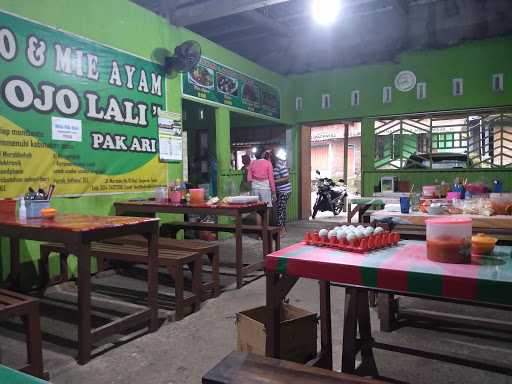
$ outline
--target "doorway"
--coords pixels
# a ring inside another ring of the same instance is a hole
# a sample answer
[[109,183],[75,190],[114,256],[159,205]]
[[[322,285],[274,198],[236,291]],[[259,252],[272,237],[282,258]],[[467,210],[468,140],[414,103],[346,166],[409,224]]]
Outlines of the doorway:
[[192,186],[197,187],[204,188],[208,195],[213,196],[217,195],[216,143],[215,108],[191,101],[185,100],[182,102],[184,127],[187,133],[187,166],[184,170],[184,177]]
[[[308,125],[304,127],[301,137],[302,141],[301,149],[302,153],[302,200],[304,209],[301,216],[305,219],[310,218],[312,208],[316,199],[316,179],[326,177],[335,180],[343,179],[348,189],[349,196],[360,195],[361,185],[361,122],[337,122],[335,123]],[[330,211],[318,212],[316,220],[344,220],[339,217],[347,213],[336,216]]]

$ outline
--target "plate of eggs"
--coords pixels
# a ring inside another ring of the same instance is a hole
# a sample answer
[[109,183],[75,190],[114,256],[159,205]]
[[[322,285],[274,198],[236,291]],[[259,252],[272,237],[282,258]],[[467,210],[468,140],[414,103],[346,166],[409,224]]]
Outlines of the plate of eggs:
[[373,250],[396,245],[400,239],[399,233],[386,231],[381,227],[366,226],[342,225],[330,229],[324,228],[317,231],[306,233],[304,241],[309,245],[324,246],[335,248],[342,250],[360,252],[368,252]]

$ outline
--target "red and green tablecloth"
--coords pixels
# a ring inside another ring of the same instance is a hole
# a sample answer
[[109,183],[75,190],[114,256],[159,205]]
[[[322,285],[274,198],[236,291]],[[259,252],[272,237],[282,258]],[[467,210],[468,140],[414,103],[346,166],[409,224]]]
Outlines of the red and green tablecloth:
[[48,382],[26,374],[16,370],[7,367],[0,364],[0,383],[3,384],[48,384]]
[[309,246],[302,242],[277,251],[266,256],[266,268],[271,271],[275,271],[293,276],[336,282],[342,284],[382,289],[397,293],[429,295],[443,298],[475,301],[496,304],[512,305],[512,247],[496,247],[492,255],[483,257],[473,257],[473,264],[448,264],[429,261],[426,256],[426,243],[419,241],[401,241],[399,246],[364,254],[347,252],[324,247]]

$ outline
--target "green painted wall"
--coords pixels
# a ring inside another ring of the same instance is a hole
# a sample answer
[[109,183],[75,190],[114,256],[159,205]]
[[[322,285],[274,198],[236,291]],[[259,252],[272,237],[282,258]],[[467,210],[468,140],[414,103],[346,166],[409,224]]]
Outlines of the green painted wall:
[[[396,63],[386,63],[333,70],[290,77],[293,97],[289,102],[294,103],[295,96],[303,96],[303,112],[296,113],[296,122],[309,122],[338,119],[362,118],[371,116],[394,115],[433,111],[512,105],[512,38],[508,37],[468,43],[452,48],[437,50],[405,53],[397,57]],[[411,70],[417,75],[417,82],[427,82],[427,99],[417,101],[415,89],[405,93],[397,91],[393,85],[395,75],[402,70]],[[491,77],[492,73],[504,73],[505,92],[496,93],[491,91]],[[464,78],[464,95],[456,97],[452,96],[452,78]],[[392,96],[393,102],[389,104],[382,104],[382,90],[383,86],[393,86]],[[321,93],[330,93],[332,109],[321,110]],[[360,105],[356,107],[350,105],[350,92],[355,89],[360,90]]]
[[[362,120],[362,144],[363,194],[368,195],[373,193],[373,187],[383,175],[396,175],[413,183],[417,186],[443,180],[451,182],[456,176],[467,175],[470,181],[485,180],[490,183],[495,177],[503,180],[505,189],[512,190],[512,171],[474,170],[460,172],[444,171],[423,171],[419,173],[411,171],[374,171],[374,148],[373,121],[370,117],[414,114],[424,112],[458,110],[510,106],[512,111],[512,37],[472,42],[448,49],[404,53],[394,62],[340,69],[290,77],[292,99],[288,102],[293,103],[296,96],[303,96],[303,111],[295,113],[297,122],[311,122],[348,119]],[[402,70],[411,70],[417,75],[417,82],[427,82],[427,98],[423,100],[416,100],[416,90],[404,93],[396,90],[393,85],[396,74]],[[491,76],[495,73],[504,73],[504,91],[498,93],[491,90]],[[452,78],[464,78],[464,96],[452,96]],[[392,104],[382,104],[382,89],[385,86],[393,86]],[[322,93],[330,93],[332,109],[322,111],[320,102]],[[355,89],[360,90],[360,105],[355,107],[350,106],[350,92]]]
[[[382,173],[373,171],[373,134],[369,127],[373,127],[372,116],[412,114],[422,112],[512,105],[512,38],[501,38],[465,44],[454,48],[424,52],[411,52],[400,55],[394,62],[340,69],[286,78],[261,67],[185,29],[169,26],[163,19],[127,0],[23,0],[0,0],[0,9],[43,23],[149,59],[155,48],[166,48],[172,51],[175,46],[185,40],[192,39],[199,41],[206,56],[281,89],[282,118],[278,123],[291,125],[307,122],[347,119],[363,119],[363,190],[368,194]],[[231,118],[227,108],[223,107],[215,112],[215,147],[220,160],[219,184],[224,185],[229,179],[238,182],[239,175],[229,167],[229,124],[243,125],[247,118]],[[112,214],[112,202],[139,195],[124,195],[112,196],[92,196],[75,199],[56,198],[52,204],[62,212],[75,211],[94,214]],[[392,85],[396,73],[404,69],[414,70],[419,81],[427,82],[427,100],[416,100],[415,91],[404,93],[393,90],[393,104],[382,104],[382,87]],[[167,109],[179,111],[182,107],[180,76],[167,80]],[[290,201],[290,217],[295,218],[298,211],[298,157],[290,175],[294,183],[294,193]],[[505,92],[493,93],[490,88],[491,73],[505,73]],[[464,77],[464,96],[451,97],[451,78]],[[6,240],[1,245],[0,278],[5,277],[9,270]],[[437,173],[422,172],[421,174],[407,174],[410,180],[419,184],[433,181]],[[24,259],[31,262],[38,253],[34,243],[25,243],[24,248]],[[333,107],[327,111],[320,108],[321,93],[331,93]],[[357,88],[361,93],[361,104],[357,107],[350,107],[350,91]],[[168,166],[169,179],[181,177],[182,168],[180,163]],[[304,97],[304,111],[296,113],[294,109],[296,95]],[[476,180],[483,177],[491,181],[496,174],[470,171]],[[507,188],[512,188],[512,177],[507,171],[500,174]],[[296,153],[299,153],[297,124],[294,131]],[[447,182],[454,177],[453,172],[448,172],[442,176]]]
[[[185,29],[171,26],[160,17],[128,0],[22,0],[0,0],[0,9],[14,14],[88,38],[94,41],[150,59],[155,48],[166,48],[172,51],[177,44],[189,39],[194,39],[200,42],[204,55],[215,60],[281,89],[282,99],[287,91],[286,79],[243,58]],[[92,196],[75,199],[55,198],[51,205],[63,212],[78,212],[103,215],[113,213],[112,202],[145,195],[122,194],[113,196]],[[167,110],[181,111],[182,105],[180,76],[176,76],[167,80]],[[35,242],[24,242],[23,249],[24,271],[29,274],[35,273],[37,269],[35,261],[39,253]],[[8,245],[6,239],[1,239],[0,279],[5,278],[9,271]],[[168,166],[168,176],[171,180],[181,176],[182,168],[180,163],[175,163]],[[282,118],[280,122],[289,123],[292,119],[292,110],[282,101]],[[224,147],[218,148],[229,153],[229,144]],[[25,281],[30,281],[27,274]],[[229,126],[227,130],[229,139]]]

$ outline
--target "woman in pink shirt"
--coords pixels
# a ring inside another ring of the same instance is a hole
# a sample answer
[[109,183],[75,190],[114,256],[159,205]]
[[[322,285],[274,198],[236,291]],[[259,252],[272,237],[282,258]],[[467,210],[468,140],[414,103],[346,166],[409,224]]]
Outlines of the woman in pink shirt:
[[[256,154],[256,159],[250,163],[247,173],[247,181],[251,182],[252,195],[259,197],[260,201],[267,203],[267,207],[272,207],[272,201],[275,200],[276,191],[272,165],[270,161],[262,158],[264,153],[264,150],[259,150]],[[257,224],[261,226],[261,217],[257,214]]]

